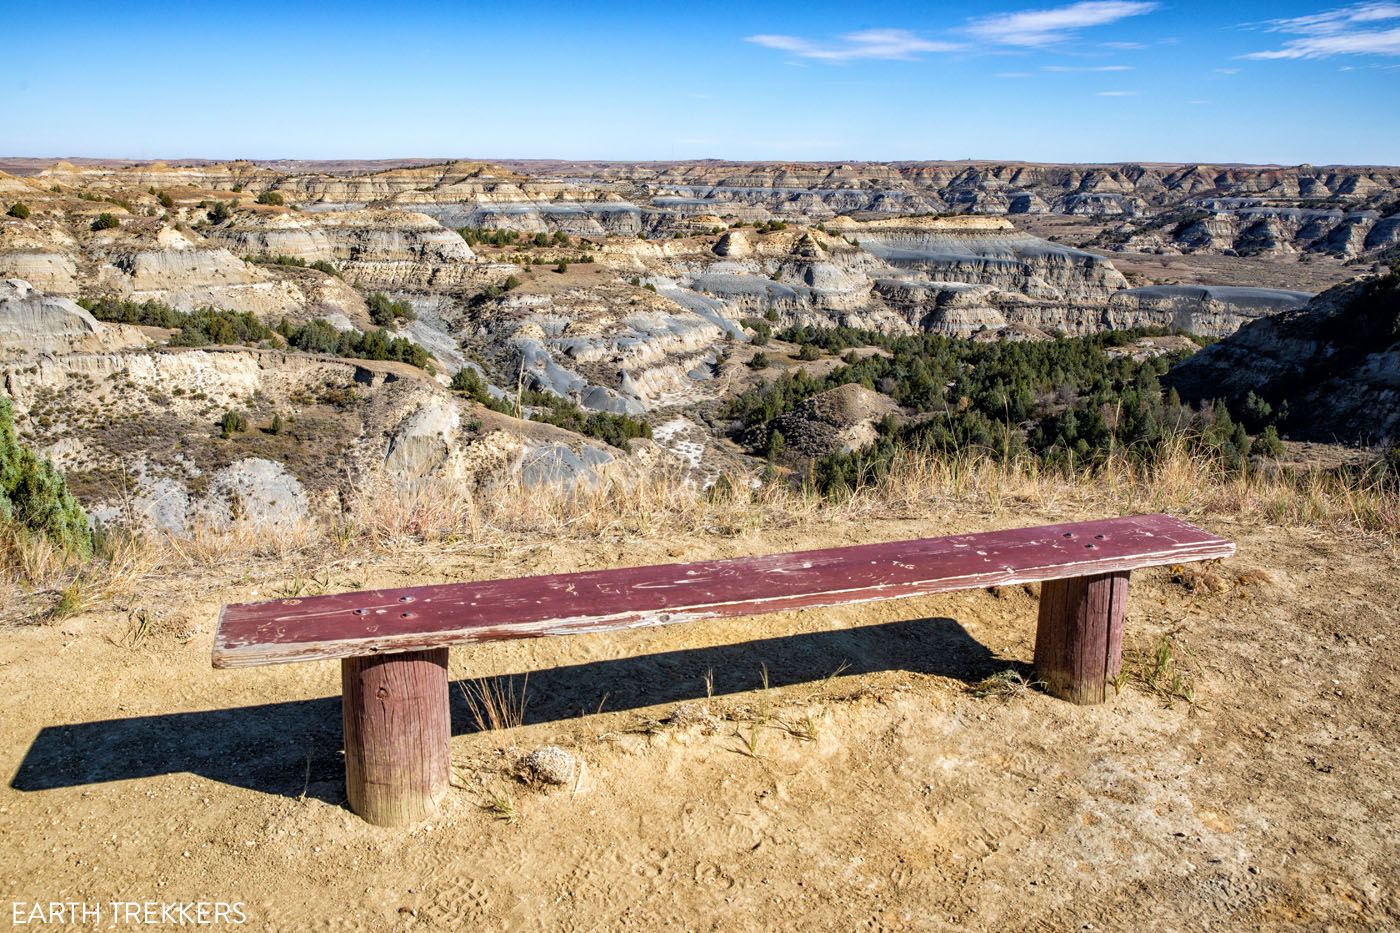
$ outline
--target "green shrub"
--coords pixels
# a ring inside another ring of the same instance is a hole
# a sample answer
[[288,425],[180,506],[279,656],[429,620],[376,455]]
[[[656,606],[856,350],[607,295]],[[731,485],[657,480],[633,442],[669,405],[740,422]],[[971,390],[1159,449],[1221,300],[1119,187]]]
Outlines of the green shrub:
[[207,217],[210,223],[217,224],[223,223],[231,217],[232,213],[227,203],[221,201],[214,203],[208,212]]
[[281,206],[285,203],[283,197],[280,193],[273,191],[263,191],[256,199],[256,203],[263,205],[277,206]]
[[519,231],[507,230],[463,227],[457,231],[469,245],[487,245],[503,247],[514,244],[520,239]]
[[797,359],[804,361],[814,361],[820,359],[822,353],[817,346],[813,344],[807,343],[801,346]]
[[778,430],[773,430],[768,437],[766,454],[769,461],[775,461],[780,457],[786,446],[786,441],[784,435]]
[[120,222],[116,216],[107,212],[102,212],[92,223],[90,228],[94,231],[101,231],[120,227]]
[[481,396],[486,394],[486,385],[479,372],[471,367],[463,367],[454,374],[450,383],[450,388],[455,391],[463,392],[474,398]]
[[61,473],[47,459],[42,459],[29,448],[20,444],[14,422],[13,405],[9,399],[0,398],[0,519],[29,532],[42,535],[58,548],[80,557],[90,556],[93,545],[92,533],[84,510],[69,490]]
[[247,426],[245,416],[237,411],[229,410],[223,416],[220,423],[220,438],[229,439],[235,434],[244,432]]
[[756,318],[749,318],[741,321],[742,326],[754,332],[750,340],[751,345],[760,347],[765,346],[769,343],[772,333],[771,325],[767,321]]
[[15,202],[6,213],[10,216],[22,220],[27,219],[30,215],[30,209],[22,202]]
[[771,364],[771,362],[765,353],[760,352],[755,354],[748,360],[747,364],[751,369],[760,370],[768,368]]
[[301,325],[291,325],[284,321],[278,330],[286,339],[290,346],[308,352],[338,355],[342,344],[342,337],[351,332],[343,332],[326,320],[318,318]]
[[162,191],[157,196],[158,201],[162,207],[168,210],[174,207],[174,198],[166,192]]
[[366,302],[372,322],[379,327],[387,327],[395,325],[399,320],[408,321],[416,320],[416,314],[407,302],[397,302],[390,299],[384,294],[379,292],[374,292],[367,296]]
[[1271,424],[1266,426],[1257,440],[1256,452],[1268,457],[1277,459],[1285,455],[1285,448],[1275,426]]

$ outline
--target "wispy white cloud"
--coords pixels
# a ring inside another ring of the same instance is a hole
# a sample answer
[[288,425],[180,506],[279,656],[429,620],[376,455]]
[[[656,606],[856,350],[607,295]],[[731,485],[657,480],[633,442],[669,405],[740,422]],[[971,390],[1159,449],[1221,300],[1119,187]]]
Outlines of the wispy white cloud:
[[1133,70],[1133,66],[1119,65],[1085,66],[1046,65],[1042,67],[1043,71],[1061,73],[1115,72],[1124,72]]
[[1215,68],[1214,72],[1221,75],[1230,76],[1238,74],[1243,70],[1239,68],[1223,67],[1219,68]]
[[1159,3],[1140,0],[1085,0],[1063,7],[998,14],[974,20],[968,29],[974,36],[994,44],[1031,47],[1046,46],[1071,38],[1079,31],[1091,27],[1108,25],[1129,17],[1148,13],[1158,8]]
[[1100,47],[1108,49],[1131,51],[1132,50],[1141,50],[1148,47],[1143,43],[1132,41],[1109,41],[1099,43]]
[[1117,90],[1109,90],[1096,92],[1096,96],[1103,97],[1130,97],[1139,96],[1139,92],[1135,91]]
[[1273,31],[1326,34],[1343,31],[1359,24],[1380,22],[1400,17],[1400,4],[1389,2],[1369,2],[1309,15],[1271,20],[1261,24]]
[[1270,31],[1296,37],[1284,41],[1281,47],[1247,54],[1243,58],[1261,60],[1291,60],[1324,58],[1339,55],[1400,55],[1400,13],[1400,2],[1368,2],[1308,15],[1272,20],[1253,25]]
[[745,41],[765,47],[782,51],[801,57],[832,63],[839,63],[863,59],[892,60],[909,60],[926,53],[941,53],[957,51],[965,47],[959,43],[925,39],[908,30],[892,29],[872,29],[846,34],[831,42],[820,42],[796,36],[764,34],[749,36]]
[[[1160,6],[1155,0],[1083,0],[1066,6],[993,15],[970,20],[955,32],[973,38],[972,42],[927,38],[904,28],[878,28],[849,33],[823,40],[788,34],[758,34],[745,37],[746,42],[787,53],[798,58],[836,64],[859,60],[913,60],[923,55],[974,50],[988,46],[1032,47],[1048,46],[1075,37],[1080,31],[1091,27],[1109,25],[1123,19],[1152,12]],[[1142,49],[1143,44],[1135,42],[1106,42],[1103,47],[1124,50]]]

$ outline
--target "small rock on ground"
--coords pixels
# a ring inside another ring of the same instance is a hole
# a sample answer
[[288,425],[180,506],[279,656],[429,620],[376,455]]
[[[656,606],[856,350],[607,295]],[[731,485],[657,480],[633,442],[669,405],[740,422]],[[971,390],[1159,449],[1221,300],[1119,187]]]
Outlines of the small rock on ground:
[[519,764],[519,773],[527,780],[533,783],[556,785],[566,785],[573,781],[578,771],[578,762],[572,754],[556,746],[544,746],[523,757]]

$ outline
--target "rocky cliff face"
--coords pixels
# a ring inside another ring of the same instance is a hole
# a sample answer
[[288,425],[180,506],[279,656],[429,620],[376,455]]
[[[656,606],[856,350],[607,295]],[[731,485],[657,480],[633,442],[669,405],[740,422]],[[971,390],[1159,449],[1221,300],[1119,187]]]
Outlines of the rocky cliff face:
[[[19,429],[67,474],[70,484],[97,518],[186,533],[201,525],[220,527],[236,520],[291,527],[315,511],[333,510],[346,490],[377,482],[400,488],[444,478],[474,486],[520,477],[558,480],[583,476],[620,458],[621,452],[562,430],[501,416],[452,395],[418,371],[401,364],[335,360],[282,352],[242,350],[180,350],[135,353],[83,352],[43,356],[0,367],[6,391],[15,404]],[[247,427],[223,437],[218,423],[226,411],[242,411]]]
[[1400,211],[1393,202],[1374,210],[1355,210],[1270,206],[1244,198],[1209,199],[1179,221],[1176,214],[1130,222],[1103,236],[1114,248],[1147,252],[1170,252],[1272,257],[1325,255],[1347,260],[1382,254],[1400,245]]
[[1164,380],[1187,399],[1224,398],[1241,405],[1252,391],[1279,412],[1283,399],[1292,401],[1278,416],[1283,434],[1301,439],[1362,444],[1384,444],[1400,442],[1400,275],[1393,274],[1363,283],[1341,286],[1319,296],[1304,308],[1263,318],[1242,326],[1237,333],[1205,349],[1174,367]]
[[207,230],[206,237],[243,256],[266,257],[290,256],[307,262],[330,261],[349,283],[369,289],[400,289],[439,291],[486,284],[491,272],[475,261],[477,257],[460,236],[423,213],[383,209],[360,209],[317,213],[266,212],[241,215]]
[[1171,328],[1205,336],[1227,336],[1252,320],[1303,307],[1313,297],[1305,292],[1243,287],[1162,285],[1121,290],[1112,296],[1100,322],[1104,329],[1151,326]]
[[857,223],[846,219],[830,224],[830,229],[857,242],[864,249],[896,268],[921,271],[934,281],[986,285],[1021,294],[1032,300],[1063,303],[1095,303],[1105,301],[1112,293],[1127,286],[1127,282],[1108,260],[1085,251],[1053,244],[1017,230],[1009,221],[997,218],[918,218]]
[[11,358],[42,354],[119,349],[147,345],[150,341],[136,328],[99,322],[86,311],[67,298],[46,294],[21,279],[0,280],[0,355]]

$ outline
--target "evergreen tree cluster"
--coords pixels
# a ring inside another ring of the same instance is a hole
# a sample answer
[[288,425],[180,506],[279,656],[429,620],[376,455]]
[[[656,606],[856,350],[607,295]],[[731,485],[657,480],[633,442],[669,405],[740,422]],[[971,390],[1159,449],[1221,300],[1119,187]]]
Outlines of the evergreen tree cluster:
[[1164,331],[1140,329],[1040,342],[981,342],[926,334],[900,337],[844,328],[827,329],[798,326],[782,332],[781,339],[836,354],[860,346],[880,347],[887,352],[862,356],[847,351],[842,366],[821,378],[796,368],[731,400],[725,411],[756,451],[773,455],[776,444],[770,422],[815,394],[849,383],[887,394],[912,415],[905,421],[887,417],[874,444],[856,453],[830,455],[814,464],[812,480],[823,490],[850,488],[883,475],[896,453],[907,450],[946,455],[980,452],[1002,458],[1031,457],[1051,467],[1094,468],[1113,454],[1150,462],[1169,439],[1182,438],[1203,454],[1242,469],[1253,451],[1277,456],[1282,447],[1265,406],[1257,409],[1259,437],[1254,439],[1223,402],[1197,409],[1183,404],[1173,391],[1164,393],[1158,380],[1184,352],[1140,360],[1106,351]]
[[351,330],[340,330],[326,320],[318,318],[303,324],[293,324],[285,319],[279,323],[276,331],[290,347],[307,352],[323,353],[345,358],[356,358],[381,361],[397,361],[424,368],[433,357],[424,348],[405,337],[394,337],[383,328],[374,328],[362,333]]
[[77,301],[99,321],[173,329],[179,331],[170,340],[171,345],[193,347],[216,345],[258,345],[275,340],[275,332],[249,312],[239,312],[207,307],[188,312],[180,311],[155,300],[136,302],[108,297],[94,299],[82,298]]
[[189,312],[179,311],[157,301],[135,302],[107,297],[93,299],[80,299],[78,303],[101,321],[168,328],[179,331],[169,340],[172,346],[198,347],[216,345],[249,346],[286,346],[303,351],[329,354],[341,357],[403,362],[422,368],[433,358],[427,350],[407,338],[393,336],[381,327],[364,332],[341,331],[324,319],[316,319],[299,325],[284,319],[273,329],[251,314],[208,307]]
[[568,247],[573,243],[572,238],[567,234],[557,230],[552,233],[538,232],[530,236],[525,236],[515,230],[463,227],[457,231],[468,245],[486,245],[500,247],[510,246],[529,247]]

